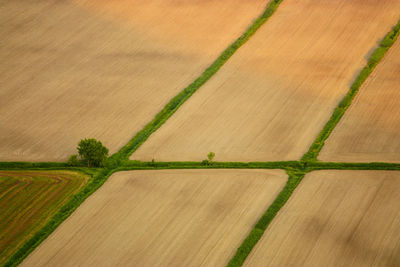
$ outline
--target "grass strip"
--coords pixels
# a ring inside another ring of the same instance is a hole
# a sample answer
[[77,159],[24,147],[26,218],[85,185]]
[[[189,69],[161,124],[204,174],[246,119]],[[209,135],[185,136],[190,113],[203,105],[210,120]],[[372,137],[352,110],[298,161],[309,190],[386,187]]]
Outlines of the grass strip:
[[100,187],[115,170],[103,169],[96,172],[84,187],[78,192],[71,197],[69,201],[62,206],[59,211],[55,213],[47,223],[39,230],[16,251],[8,260],[3,266],[16,266],[22,262],[29,254],[32,251],[46,238],[68,217],[70,216],[72,212],[78,208],[80,204]]
[[335,127],[343,116],[346,110],[348,109],[362,84],[364,83],[367,78],[373,71],[378,64],[382,59],[386,53],[396,40],[398,38],[400,30],[400,21],[398,21],[397,25],[393,27],[391,31],[388,33],[386,35],[379,45],[372,54],[369,59],[366,66],[363,68],[351,86],[349,91],[345,97],[341,101],[334,111],[332,115],[316,139],[311,146],[306,154],[302,157],[301,161],[316,161],[318,156],[326,141]]
[[163,169],[176,169],[189,168],[194,169],[205,168],[209,168],[242,169],[251,169],[255,168],[260,169],[276,169],[295,168],[299,168],[302,166],[300,162],[294,161],[288,161],[266,162],[213,162],[209,163],[199,162],[151,162],[131,161],[127,161],[119,168],[131,169],[140,168]]
[[303,169],[307,172],[318,170],[387,170],[400,171],[400,164],[398,163],[373,162],[369,163],[357,163],[337,162],[308,162],[305,166],[303,162]]
[[280,209],[282,208],[296,188],[306,173],[294,170],[287,170],[289,177],[287,182],[285,186],[274,201],[269,207],[262,217],[258,221],[254,228],[246,238],[237,250],[235,254],[228,264],[227,266],[232,267],[242,266],[242,265],[254,247],[261,238],[263,234]]
[[127,160],[132,153],[138,149],[140,145],[148,139],[150,135],[154,132],[171,117],[186,100],[192,95],[216,73],[229,59],[268,19],[275,12],[279,5],[284,0],[271,0],[268,4],[264,12],[246,29],[244,33],[225,50],[222,53],[198,78],[176,96],[156,115],[154,119],[150,122],[140,131],[123,147],[109,160],[109,166],[117,166],[122,161]]
[[42,168],[66,168],[70,167],[65,163],[61,162],[0,162],[0,169],[4,170],[7,169],[23,169]]

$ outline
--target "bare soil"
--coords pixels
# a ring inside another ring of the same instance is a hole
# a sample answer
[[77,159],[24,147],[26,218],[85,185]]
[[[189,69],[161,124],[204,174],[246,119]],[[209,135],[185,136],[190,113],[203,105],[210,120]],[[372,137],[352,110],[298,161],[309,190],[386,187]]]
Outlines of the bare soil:
[[327,161],[377,162],[400,162],[400,50],[400,43],[398,40],[387,53],[384,58],[367,80],[358,93],[354,101],[328,139],[320,154],[319,159]]
[[331,115],[333,110],[349,89],[351,83],[360,70],[366,63],[366,58],[379,41],[399,19],[400,9],[400,0],[345,0],[341,1],[323,0],[284,0],[276,12],[243,47],[239,49],[217,74],[185,103],[172,118],[155,133],[133,154],[132,159],[169,161],[182,160],[203,160],[210,151],[217,153],[215,159],[221,161],[247,161],[298,160],[305,153]]
[[181,170],[139,171],[120,172],[110,177],[108,181],[88,199],[65,221],[23,262],[22,266],[199,266],[223,266],[229,261],[242,241],[248,234],[285,184],[287,176],[283,170],[213,170]]
[[386,171],[316,171],[307,175],[287,203],[272,222],[245,262],[244,266],[400,266],[400,193],[400,172]]
[[63,161],[76,151],[76,146],[80,139],[91,137],[99,139],[109,148],[111,153],[115,152],[125,144],[156,115],[169,100],[198,77],[232,41],[236,39],[264,9],[266,0],[241,1],[237,0],[221,1],[65,1],[52,0],[36,1],[21,0],[17,1],[2,1],[0,3],[0,33],[2,37],[0,48],[0,161]]

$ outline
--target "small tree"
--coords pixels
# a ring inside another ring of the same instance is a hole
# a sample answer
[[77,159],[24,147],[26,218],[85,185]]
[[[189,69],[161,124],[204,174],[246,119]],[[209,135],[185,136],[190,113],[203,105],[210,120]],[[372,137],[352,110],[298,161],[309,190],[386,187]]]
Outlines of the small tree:
[[78,147],[78,152],[81,158],[87,163],[88,167],[94,166],[98,167],[99,166],[103,166],[107,158],[109,150],[104,146],[103,146],[101,142],[97,140],[92,138],[93,139],[84,139],[79,142]]
[[207,157],[210,163],[211,162],[212,162],[215,156],[215,153],[213,152],[209,152],[209,155],[208,153]]

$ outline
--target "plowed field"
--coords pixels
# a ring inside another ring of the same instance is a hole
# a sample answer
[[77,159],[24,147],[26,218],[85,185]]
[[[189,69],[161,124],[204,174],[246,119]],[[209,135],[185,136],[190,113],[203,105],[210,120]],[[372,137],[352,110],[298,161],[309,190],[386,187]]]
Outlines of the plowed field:
[[400,266],[400,193],[400,172],[382,171],[317,171],[307,175],[284,207],[280,211],[251,253],[244,266]]
[[358,93],[352,104],[332,133],[321,152],[319,159],[327,161],[379,162],[400,162],[400,43],[398,40],[387,53],[382,61],[368,79]]
[[217,153],[215,159],[221,161],[250,161],[295,160],[301,158],[328,120],[337,104],[348,91],[353,80],[360,70],[366,63],[366,58],[379,41],[399,19],[400,9],[400,0],[345,0],[341,1],[323,0],[284,0],[275,13],[243,47],[239,49],[217,74],[184,104],[173,117],[156,132],[133,154],[132,159],[169,161],[186,160],[203,160],[210,151]]
[[100,139],[113,153],[121,147],[161,110],[168,101],[198,77],[232,41],[236,39],[265,8],[267,1],[263,0],[241,1],[237,0],[221,1],[177,1],[173,0],[125,1],[65,1],[53,0],[35,1],[20,0],[16,1],[0,1],[1,40],[0,51],[0,161],[64,161],[73,153],[80,139],[90,137]]
[[61,225],[23,262],[22,266],[178,266],[222,266],[228,262],[241,242],[245,238],[259,218],[271,203],[286,182],[286,174],[281,170],[162,170],[160,171],[140,171],[122,172],[112,175],[107,182],[88,199]]

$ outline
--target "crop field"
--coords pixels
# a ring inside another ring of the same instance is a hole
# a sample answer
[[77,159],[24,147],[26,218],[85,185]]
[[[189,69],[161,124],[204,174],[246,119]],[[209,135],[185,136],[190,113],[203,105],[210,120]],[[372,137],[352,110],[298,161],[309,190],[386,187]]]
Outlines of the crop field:
[[400,266],[400,39],[400,0],[70,0],[12,1],[0,0],[0,179],[0,266],[228,266]]
[[252,252],[245,263],[245,266],[400,266],[400,206],[400,172],[380,171],[318,171],[308,173],[291,198],[272,223]]
[[326,161],[378,162],[400,162],[400,55],[400,43],[396,42],[372,75],[367,80],[347,112],[335,129],[322,150],[319,159]]
[[305,153],[331,114],[333,110],[348,90],[354,78],[365,64],[367,55],[399,18],[400,2],[396,0],[383,1],[379,0],[355,1],[308,0],[302,1],[284,0],[277,11],[271,18],[222,68],[216,75],[187,101],[176,114],[155,133],[133,155],[130,159],[169,161],[192,160],[203,160],[210,150],[216,153],[215,159],[221,161],[252,161],[297,160]]
[[[60,1],[56,0],[34,1],[1,1],[0,18],[1,25],[0,68],[1,89],[0,94],[0,161],[64,161],[73,153],[80,139],[90,137],[101,139],[113,154],[125,144],[139,130],[174,96],[199,76],[232,41],[236,39],[263,10],[266,4],[264,0],[241,1],[237,0],[221,1],[120,1],[122,9],[118,7],[117,1]],[[139,13],[135,8],[141,8]]]
[[83,183],[87,180],[85,176],[72,171],[6,171],[0,170],[0,265],[4,264],[7,258],[25,241],[46,222],[46,221],[61,205],[69,197],[80,188]]
[[227,263],[237,247],[286,182],[286,174],[281,170],[162,170],[158,171],[142,171],[120,172],[115,174],[76,211],[23,262],[22,266],[124,266],[128,265],[147,266],[173,265],[178,266],[221,266]]

